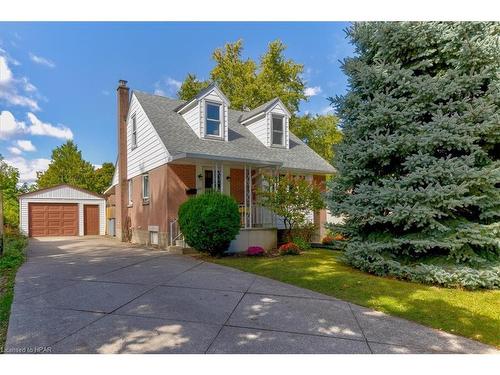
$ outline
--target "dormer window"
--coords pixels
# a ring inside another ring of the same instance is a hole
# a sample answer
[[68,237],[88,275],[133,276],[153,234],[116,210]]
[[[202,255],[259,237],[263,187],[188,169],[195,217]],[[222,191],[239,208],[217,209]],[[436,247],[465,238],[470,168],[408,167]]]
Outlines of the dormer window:
[[284,118],[285,117],[281,116],[272,115],[272,145],[275,146],[284,146]]
[[210,102],[206,102],[206,126],[205,133],[207,137],[214,137],[221,138],[221,111],[222,105],[220,104]]

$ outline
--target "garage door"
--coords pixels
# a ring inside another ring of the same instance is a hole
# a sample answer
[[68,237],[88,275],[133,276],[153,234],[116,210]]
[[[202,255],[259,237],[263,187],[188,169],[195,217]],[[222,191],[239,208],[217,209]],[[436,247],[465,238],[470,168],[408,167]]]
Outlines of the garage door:
[[78,235],[78,204],[50,203],[29,203],[29,234],[31,237],[52,236],[74,236]]

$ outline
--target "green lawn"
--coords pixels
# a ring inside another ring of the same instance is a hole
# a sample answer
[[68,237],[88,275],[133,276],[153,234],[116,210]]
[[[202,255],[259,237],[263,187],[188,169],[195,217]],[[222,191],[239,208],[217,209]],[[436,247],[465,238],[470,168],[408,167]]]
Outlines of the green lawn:
[[12,304],[15,275],[18,269],[24,261],[25,257],[25,252],[24,252],[27,242],[26,238],[24,237],[12,235],[7,235],[5,238],[4,255],[0,257],[0,353],[4,353],[4,348],[7,331],[11,305]]
[[354,269],[341,262],[341,252],[319,249],[306,252],[299,256],[286,256],[273,258],[261,257],[229,257],[206,260],[257,274],[319,292],[394,315],[445,331],[474,339],[500,348],[500,291],[471,291],[442,288],[375,276]]

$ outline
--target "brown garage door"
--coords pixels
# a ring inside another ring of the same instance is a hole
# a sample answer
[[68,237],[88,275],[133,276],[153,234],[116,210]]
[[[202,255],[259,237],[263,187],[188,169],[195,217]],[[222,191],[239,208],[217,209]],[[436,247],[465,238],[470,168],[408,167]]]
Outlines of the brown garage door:
[[29,203],[29,234],[31,237],[54,236],[74,236],[78,235],[78,204],[52,203]]
[[84,205],[84,235],[99,235],[99,205]]

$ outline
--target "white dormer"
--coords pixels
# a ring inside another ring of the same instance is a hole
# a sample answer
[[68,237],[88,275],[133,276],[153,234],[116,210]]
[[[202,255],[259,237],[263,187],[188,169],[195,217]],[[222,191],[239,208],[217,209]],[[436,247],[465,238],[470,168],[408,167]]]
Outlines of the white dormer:
[[177,108],[177,112],[183,116],[183,117],[198,137],[203,139],[228,141],[228,109],[230,102],[214,82],[205,89],[200,92],[196,97]]
[[289,148],[289,119],[292,115],[278,97],[268,102],[243,115],[240,119],[240,123],[248,128],[262,143],[268,147]]

